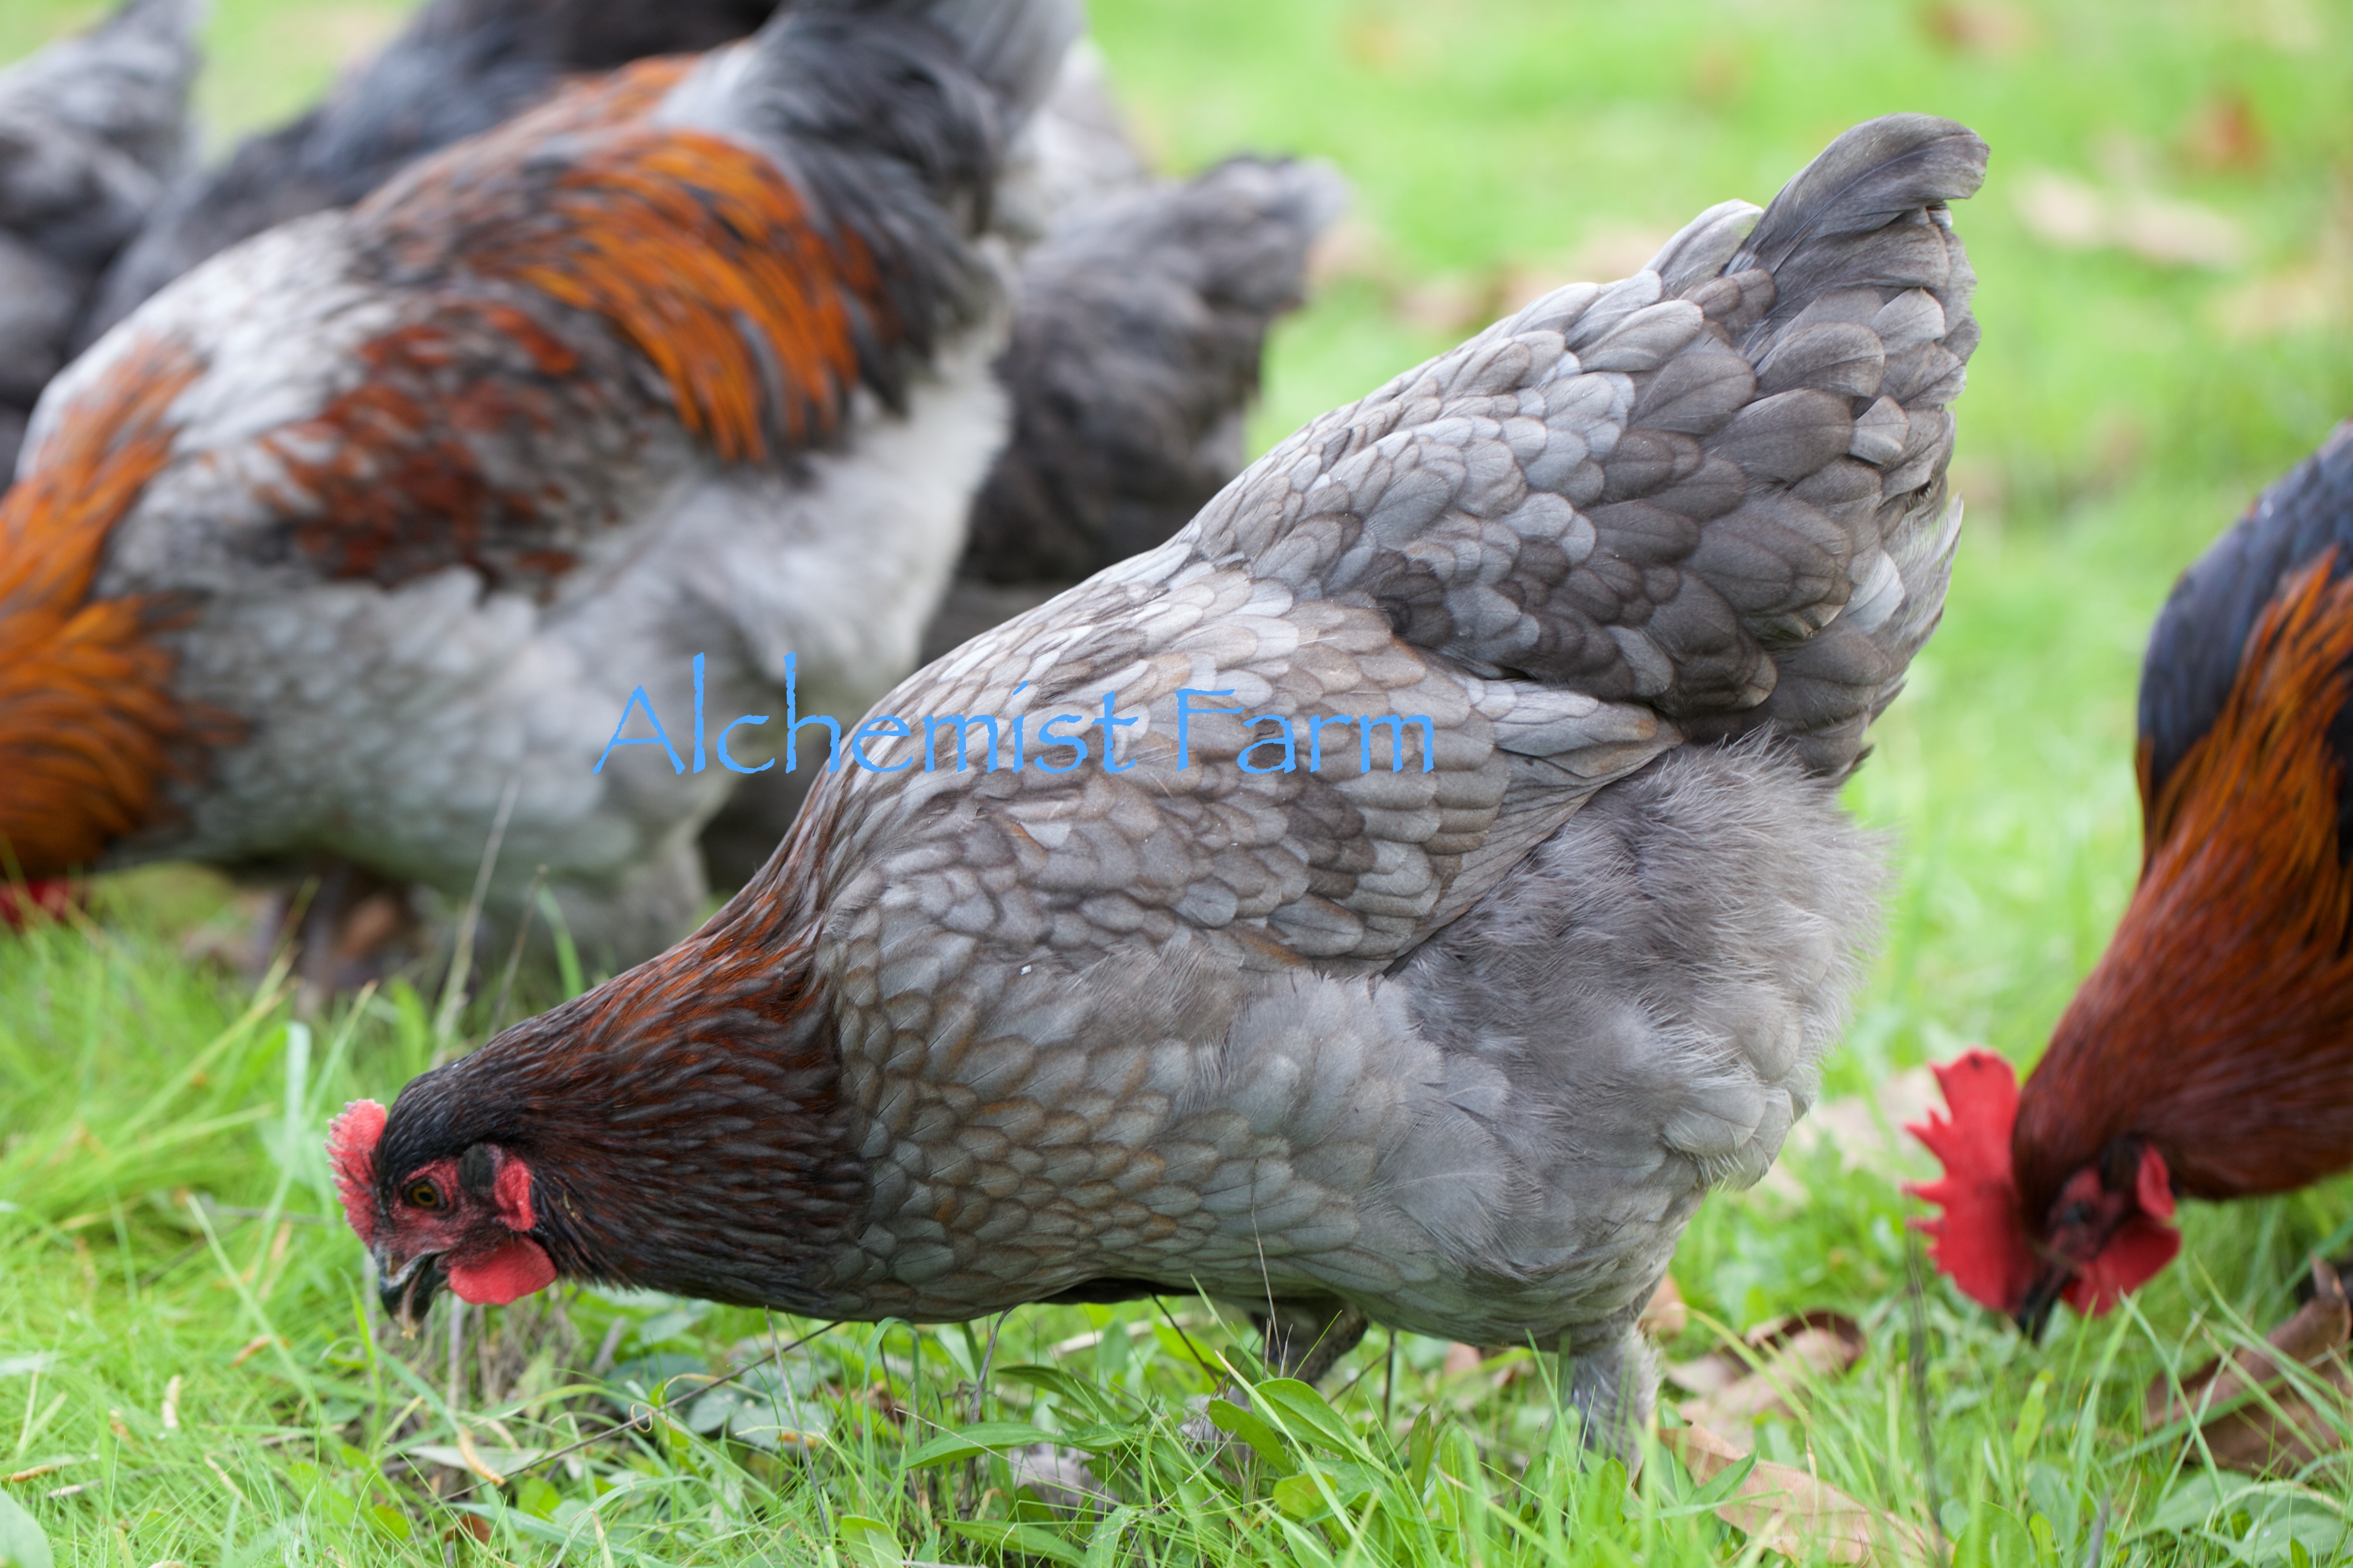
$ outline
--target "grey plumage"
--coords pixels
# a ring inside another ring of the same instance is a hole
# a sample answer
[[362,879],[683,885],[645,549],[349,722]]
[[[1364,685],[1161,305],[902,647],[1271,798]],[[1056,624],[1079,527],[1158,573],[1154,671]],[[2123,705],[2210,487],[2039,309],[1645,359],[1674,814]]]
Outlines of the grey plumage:
[[13,474],[17,446],[38,391],[62,364],[77,317],[100,272],[138,226],[184,156],[188,134],[186,99],[197,61],[193,34],[201,12],[197,0],[127,0],[107,21],[85,34],[61,40],[0,71],[0,486]]
[[[846,1078],[870,1112],[857,1136],[877,1170],[871,1227],[836,1268],[836,1308],[944,1316],[949,1305],[1113,1279],[1187,1280],[1246,1304],[1273,1298],[1484,1342],[1551,1342],[1578,1360],[1568,1384],[1609,1442],[1650,1396],[1630,1325],[1704,1193],[1756,1180],[1809,1101],[1870,932],[1877,857],[1835,806],[1835,789],[1938,612],[1957,521],[1943,486],[1961,362],[1974,342],[1967,266],[1942,205],[1978,188],[1983,145],[1950,123],[1909,118],[1859,127],[1813,166],[1930,167],[1891,219],[1886,179],[1799,177],[1762,220],[1737,204],[1706,213],[1631,280],[1563,289],[1276,447],[1168,543],[965,646],[885,700],[890,712],[1043,716],[1114,700],[1136,720],[1116,773],[844,775],[822,783],[805,829],[830,889],[816,963],[842,1019]],[[1078,1118],[1055,1147],[1148,1152],[1159,1175],[1088,1210],[1060,1165],[999,1186],[964,1093],[1001,1127],[1029,1096],[1041,1122]],[[1272,716],[1324,756],[1284,773],[1239,765]],[[1409,727],[1359,740],[1383,714],[1431,720],[1429,771],[1387,766]],[[930,1217],[953,1209],[992,1241],[973,1248]],[[1746,261],[1759,232],[1798,286]]]
[[[1000,363],[1000,376],[1015,397],[1015,436],[975,504],[961,579],[997,585],[1037,584],[1041,598],[1118,561],[1158,545],[1183,526],[1242,467],[1242,415],[1257,389],[1265,334],[1274,319],[1301,303],[1308,247],[1346,205],[1345,184],[1325,164],[1238,157],[1186,182],[1150,185],[1073,205],[1023,263],[1014,337]],[[934,630],[925,651],[933,658],[964,638]]]
[[[491,837],[504,835],[483,907],[509,928],[527,913],[537,865],[583,951],[636,961],[675,939],[702,902],[692,837],[734,779],[720,768],[593,768],[635,689],[739,712],[778,711],[786,675],[867,700],[906,670],[962,539],[964,510],[1002,438],[1006,407],[987,368],[1005,338],[1001,239],[986,223],[1008,142],[1038,106],[973,73],[957,34],[897,0],[785,15],[752,39],[623,79],[603,79],[404,171],[359,206],[285,224],[199,267],[150,300],[49,384],[33,426],[36,455],[105,439],[121,399],[181,372],[155,417],[170,450],[111,515],[92,599],[163,595],[181,614],[156,628],[158,710],[224,715],[201,760],[153,785],[171,801],[100,851],[119,861],[171,857],[269,871],[325,857],[463,896]],[[981,40],[988,70],[1018,92],[1040,79],[1079,28],[1079,0],[996,0],[1015,26]],[[343,416],[361,402],[402,409],[392,422]],[[660,352],[677,326],[685,364]]]

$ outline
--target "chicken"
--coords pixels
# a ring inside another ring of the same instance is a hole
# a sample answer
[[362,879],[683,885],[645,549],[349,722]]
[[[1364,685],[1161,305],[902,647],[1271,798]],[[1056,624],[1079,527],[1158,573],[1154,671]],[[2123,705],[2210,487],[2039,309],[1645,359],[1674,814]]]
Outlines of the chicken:
[[[692,836],[764,742],[733,717],[785,712],[785,691],[878,694],[906,671],[961,542],[965,510],[1008,425],[990,364],[1005,338],[1002,247],[981,228],[1007,142],[1048,87],[1078,23],[1075,0],[805,0],[744,45],[627,68],[415,166],[350,212],[314,214],[214,259],[150,300],[48,388],[0,526],[0,834],[29,877],[153,856],[262,865],[322,853],[462,896],[497,841],[488,906],[518,918],[540,864],[585,950],[634,960],[685,930],[703,898]],[[621,723],[654,757],[615,749]]]
[[104,268],[138,226],[183,158],[188,137],[187,98],[197,61],[193,35],[200,11],[195,0],[126,0],[110,19],[87,34],[58,41],[0,71],[0,489],[13,471],[26,419],[44,384],[61,367],[76,321]]
[[[969,539],[955,577],[924,632],[923,657],[929,659],[1128,556],[1166,542],[1243,467],[1243,416],[1257,390],[1264,341],[1272,321],[1302,302],[1309,247],[1345,206],[1345,182],[1323,163],[1234,158],[1187,182],[1157,183],[1103,171],[1104,149],[1120,146],[1116,123],[1084,139],[1066,130],[1040,161],[1053,184],[1051,227],[1021,263],[1012,340],[996,367],[1014,405],[1011,437],[972,505]],[[776,770],[745,781],[702,835],[705,864],[713,885],[732,889],[749,881],[784,837],[813,775]],[[1042,130],[1084,125],[1085,78],[1059,89]]]
[[1703,213],[1630,279],[1563,289],[1276,446],[1166,543],[982,636],[905,681],[854,731],[804,733],[801,764],[828,770],[765,872],[681,945],[407,1084],[393,1107],[348,1105],[328,1141],[347,1217],[374,1253],[386,1305],[410,1326],[443,1283],[471,1301],[506,1301],[565,1276],[841,1319],[965,1320],[1029,1301],[1112,1300],[1167,1288],[1272,1307],[1271,1360],[1312,1377],[1371,1319],[1475,1342],[1556,1345],[1594,1441],[1621,1445],[1652,1393],[1632,1326],[1704,1193],[1757,1180],[1809,1101],[1872,923],[1878,852],[1837,807],[1836,787],[1937,617],[1959,522],[1943,479],[1973,322],[1970,273],[1944,205],[1980,184],[1984,143],[1952,121],[1904,114],[1849,131],[1764,212],[1735,201]]
[[86,346],[168,282],[231,245],[309,212],[354,204],[419,156],[491,128],[549,94],[571,73],[614,69],[647,56],[710,49],[751,33],[776,8],[772,0],[431,0],[385,50],[345,77],[326,100],[283,127],[248,139],[219,166],[174,184],[107,274],[78,335],[77,346]]
[[[1239,159],[1188,183],[1154,184],[1107,91],[1094,50],[1072,48],[1054,89],[1018,146],[999,216],[1020,236],[1045,235],[1018,279],[1014,339],[997,366],[1015,406],[1013,435],[973,508],[977,538],[924,636],[925,657],[1171,533],[1241,467],[1240,414],[1253,392],[1267,323],[1300,301],[1307,247],[1345,199],[1338,177],[1322,167]],[[82,332],[91,339],[173,278],[228,245],[295,216],[358,201],[415,157],[497,123],[551,91],[567,71],[620,64],[637,55],[713,44],[755,26],[773,0],[708,0],[663,7],[634,0],[437,0],[385,51],[292,124],[245,142],[222,168],[181,182],[113,268]],[[806,789],[807,774],[747,778],[700,837],[709,879],[730,890],[750,879],[784,835]],[[411,925],[410,900],[399,881],[329,857],[304,862],[321,884],[300,934],[302,951],[353,944],[344,931],[378,929],[354,909],[392,909],[394,931]],[[367,973],[380,953],[362,951],[323,965],[330,975]],[[849,688],[837,717],[854,717],[881,687]]]
[[2003,1058],[1978,1050],[1938,1070],[1951,1111],[1913,1130],[1945,1163],[1945,1178],[1913,1190],[1945,1211],[1926,1223],[1937,1263],[1964,1292],[2039,1336],[2058,1301],[2098,1313],[2161,1269],[2180,1246],[2171,1221],[2179,1196],[2217,1201],[2291,1191],[2353,1165],[2353,881],[2345,852],[2353,818],[2353,716],[2346,708],[2353,633],[2353,426],[2348,421],[2313,457],[2276,484],[2181,577],[2157,622],[2144,662],[2139,699],[2137,766],[2145,826],[2142,875],[2107,951],[2075,995],[2023,1087]]

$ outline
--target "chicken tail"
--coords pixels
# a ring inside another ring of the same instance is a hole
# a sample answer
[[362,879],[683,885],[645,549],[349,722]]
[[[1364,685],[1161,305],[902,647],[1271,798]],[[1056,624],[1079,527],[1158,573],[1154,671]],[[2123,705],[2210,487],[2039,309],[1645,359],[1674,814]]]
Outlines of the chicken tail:
[[1967,127],[1932,116],[1899,113],[1866,122],[1842,134],[1786,185],[1719,272],[1691,278],[1689,262],[1713,247],[1670,247],[1655,264],[1668,293],[1761,271],[1771,277],[1770,305],[1735,343],[1756,370],[1761,401],[1784,398],[1793,427],[1806,424],[1806,403],[1853,422],[1846,454],[1792,485],[1845,532],[1846,603],[1816,605],[1804,619],[1820,623],[1799,645],[1776,657],[1778,681],[1762,705],[1736,718],[1688,726],[1693,739],[1742,732],[1767,721],[1792,737],[1820,772],[1841,773],[1861,758],[1862,732],[1901,689],[1904,672],[1939,619],[1958,534],[1960,506],[1946,493],[1956,425],[1950,409],[1980,331],[1968,306],[1976,279],[1945,208],[1982,185],[1989,150]]

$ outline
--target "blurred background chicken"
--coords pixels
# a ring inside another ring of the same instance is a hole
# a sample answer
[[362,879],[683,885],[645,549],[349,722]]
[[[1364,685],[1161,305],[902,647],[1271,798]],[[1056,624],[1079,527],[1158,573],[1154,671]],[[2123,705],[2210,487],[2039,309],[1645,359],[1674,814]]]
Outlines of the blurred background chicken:
[[1939,1070],[1951,1111],[1915,1130],[1946,1164],[1946,1177],[1917,1191],[1946,1211],[1929,1224],[1937,1262],[1966,1293],[2039,1335],[2057,1302],[2102,1312],[2170,1261],[2180,1243],[2171,1222],[2178,1195],[2219,1201],[2292,1191],[2353,1166],[2353,885],[2347,852],[2353,818],[2353,716],[2346,710],[2353,619],[2353,422],[2272,488],[2180,577],[2151,635],[2141,674],[2137,763],[2145,821],[2142,876],[2113,939],[2021,1088],[2005,1059],[1979,1050]]
[[0,71],[0,484],[13,469],[26,420],[44,384],[64,364],[71,337],[103,270],[137,230],[184,160],[189,141],[187,96],[198,63],[192,33],[202,10],[198,0],[127,0],[111,18],[84,35],[60,40]]
[[[1794,179],[1764,215],[1738,201],[1710,208],[1624,282],[1566,287],[1277,445],[1172,539],[963,646],[887,696],[850,762],[825,778],[763,875],[682,945],[407,1085],[395,1107],[349,1106],[332,1140],[347,1215],[375,1253],[387,1306],[409,1322],[445,1281],[470,1300],[511,1300],[564,1275],[848,1319],[965,1320],[1018,1304],[1199,1289],[1268,1313],[1270,1360],[1313,1378],[1375,1320],[1459,1340],[1558,1346],[1595,1439],[1625,1450],[1652,1382],[1631,1328],[1704,1193],[1757,1180],[1812,1096],[1819,1057],[1838,1031],[1882,877],[1875,846],[1840,812],[1836,789],[1938,616],[1959,522],[1945,489],[1974,280],[1944,205],[1978,188],[1985,145],[1952,121],[1898,115],[1852,130]],[[823,731],[800,736],[806,767],[831,751]]]
[[[812,0],[743,45],[590,79],[490,133],[413,165],[355,208],[299,219],[202,265],[128,317],[47,391],[0,523],[0,831],[27,877],[148,857],[270,867],[330,856],[379,879],[464,891],[499,845],[487,907],[517,919],[540,865],[584,948],[623,961],[657,950],[699,913],[703,890],[693,836],[733,780],[726,760],[755,766],[763,741],[722,728],[738,714],[786,713],[784,684],[795,671],[804,705],[860,706],[906,670],[963,542],[965,510],[1008,427],[991,363],[1005,339],[1008,247],[986,226],[1008,147],[1054,78],[1078,20],[1067,0],[941,0],[928,6]],[[601,751],[628,713],[652,757]]]
[[[1016,142],[993,201],[998,234],[1030,252],[1015,286],[1016,331],[997,369],[1014,401],[1011,439],[978,500],[955,587],[924,637],[928,647],[956,640],[1171,532],[1241,466],[1241,415],[1255,391],[1267,324],[1301,301],[1308,247],[1345,205],[1345,185],[1324,166],[1237,158],[1191,182],[1155,181],[1120,118],[1092,48],[1071,49],[1048,102]],[[657,5],[636,0],[442,0],[421,10],[397,38],[294,122],[248,141],[217,168],[181,181],[115,266],[81,332],[90,338],[173,278],[225,247],[282,221],[360,200],[413,158],[492,125],[550,94],[574,71],[723,40],[759,23],[765,1]],[[350,950],[328,966],[364,973],[385,956],[370,949],[414,919],[399,874],[380,853],[363,865],[306,857],[323,882],[303,929],[309,943]],[[702,837],[702,859],[717,886],[739,887],[776,848],[807,784],[807,773],[754,777]],[[804,694],[803,702],[852,720],[885,682]],[[612,955],[628,957],[686,928],[666,889],[644,937]],[[468,893],[462,878],[438,884],[455,901]],[[829,597],[861,591],[834,581]]]

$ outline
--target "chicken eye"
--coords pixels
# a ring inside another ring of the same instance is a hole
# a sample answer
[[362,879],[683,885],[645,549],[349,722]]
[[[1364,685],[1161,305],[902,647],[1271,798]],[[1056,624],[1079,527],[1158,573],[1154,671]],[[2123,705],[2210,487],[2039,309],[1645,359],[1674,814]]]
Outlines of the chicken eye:
[[442,1199],[437,1186],[432,1182],[420,1180],[413,1184],[404,1194],[406,1202],[415,1207],[430,1210],[441,1207]]

